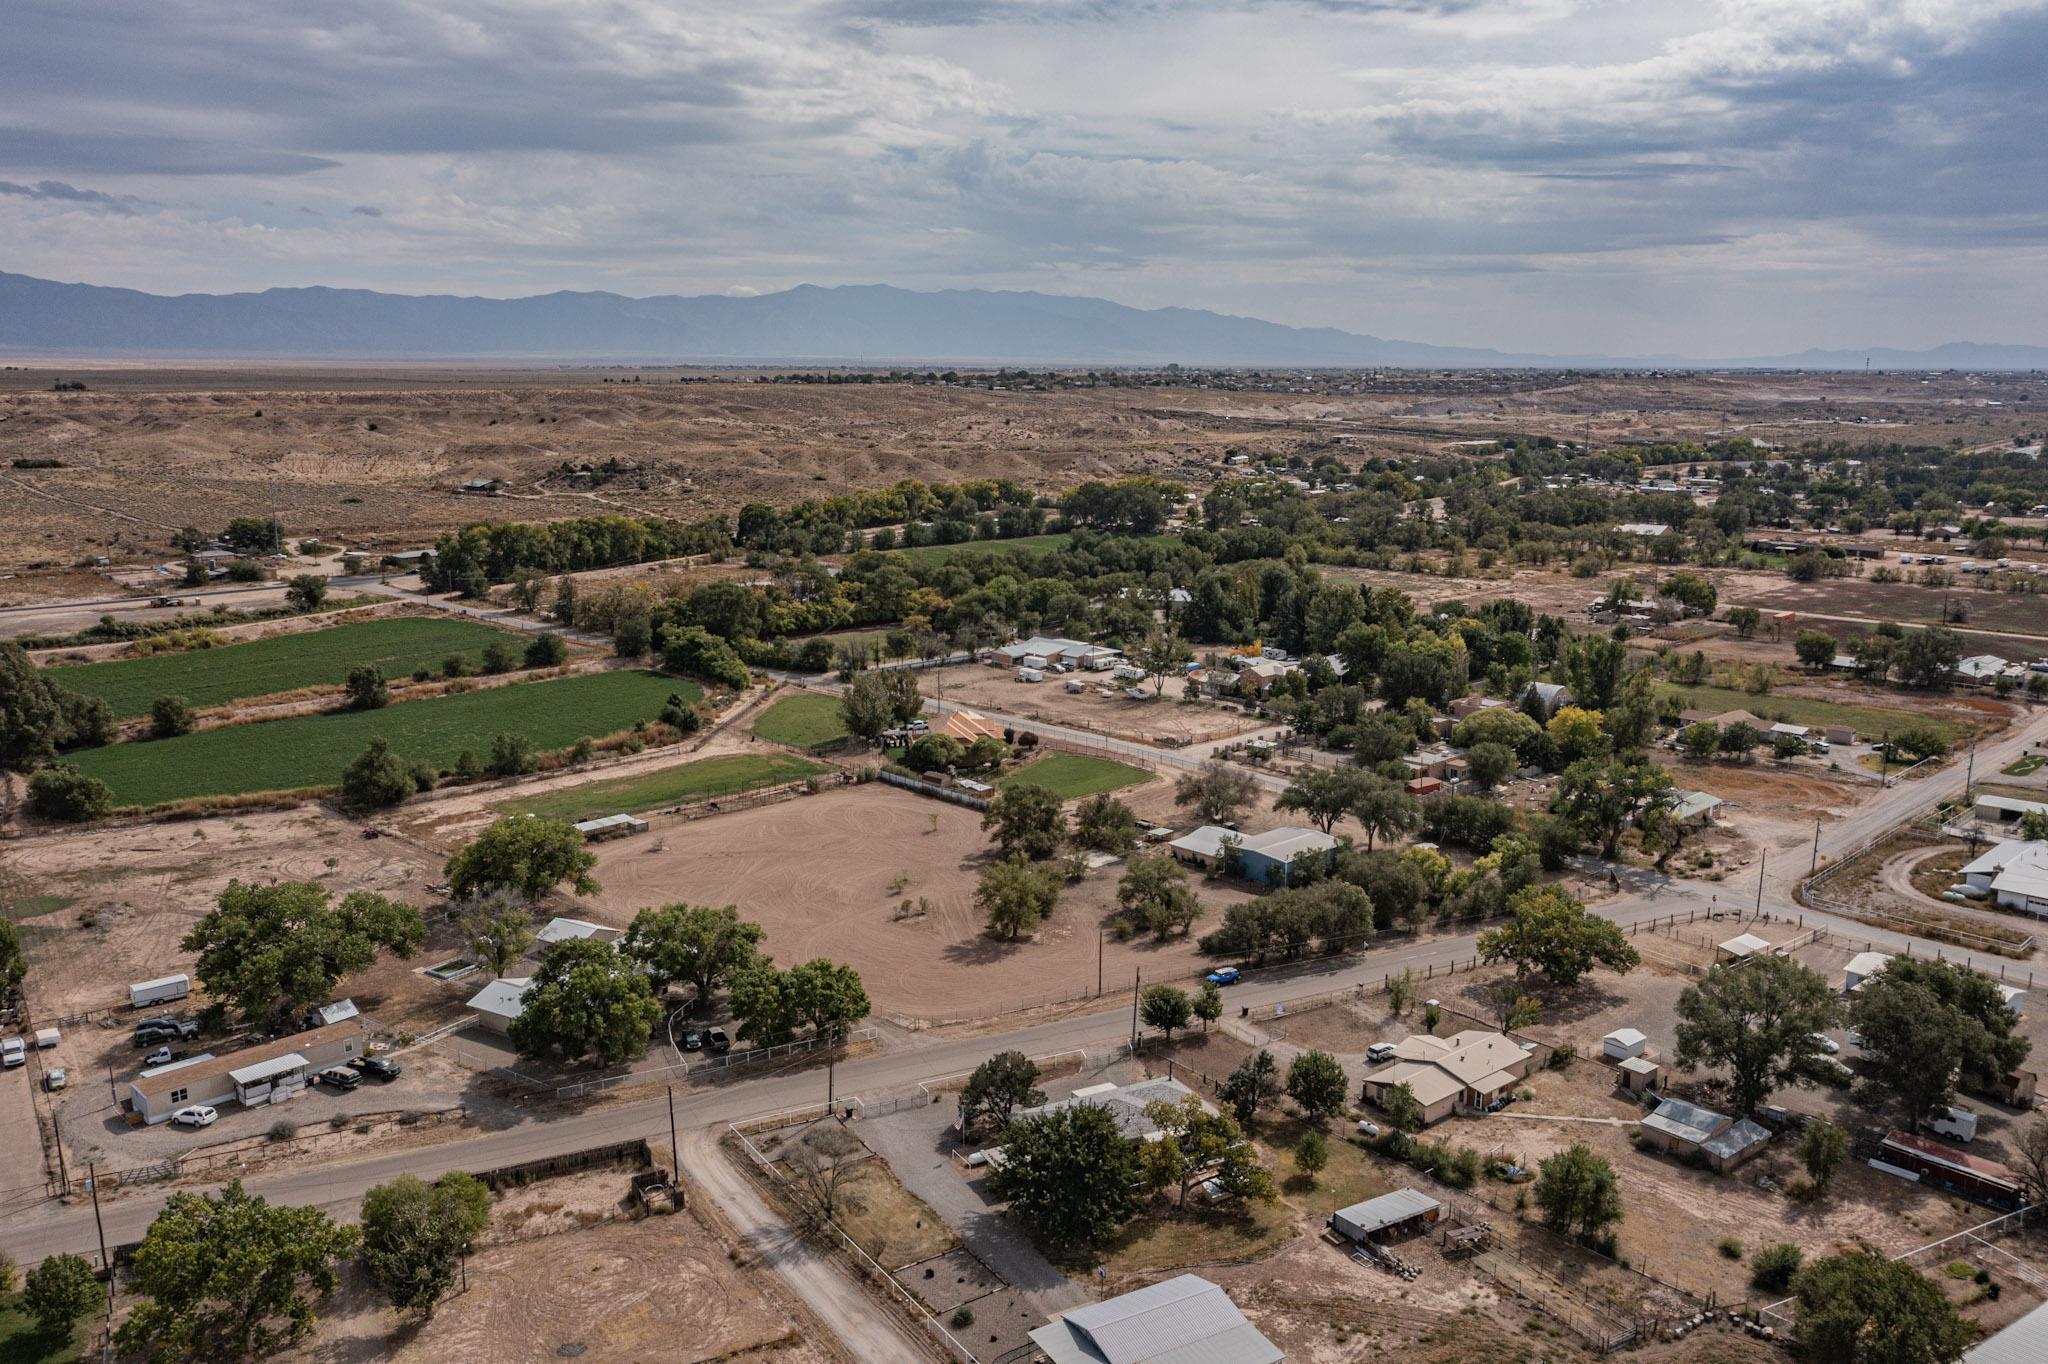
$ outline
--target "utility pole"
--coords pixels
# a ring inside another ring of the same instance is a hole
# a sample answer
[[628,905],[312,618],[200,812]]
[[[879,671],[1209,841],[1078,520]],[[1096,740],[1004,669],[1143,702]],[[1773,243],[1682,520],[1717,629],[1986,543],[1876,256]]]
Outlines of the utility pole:
[[1760,915],[1764,884],[1765,869],[1767,865],[1767,849],[1763,849],[1760,854],[1756,901],[1756,912]]
[[107,1274],[107,1322],[110,1332],[114,1309],[114,1271],[107,1252],[96,1179],[96,1165],[88,1164],[88,1184],[92,1194],[101,1263]]
[[1817,818],[1815,822],[1815,827],[1813,845],[1813,855],[1809,875],[1813,875],[1817,870],[1818,850],[1821,828],[1821,821]]
[[672,1176],[679,1187],[680,1181],[680,1155],[675,1118],[673,1088],[670,1084],[667,1088],[668,1111],[671,1136]]
[[1881,790],[1888,788],[1889,784],[1888,773],[1889,756],[1890,750],[1888,729],[1882,734],[1880,747],[1881,765]]
[[1103,976],[1104,964],[1104,951],[1106,939],[1106,929],[1098,929],[1098,977],[1097,994],[1098,998],[1103,992],[1104,980]]
[[1142,967],[1134,970],[1134,978],[1131,1031],[1131,1047],[1134,1053],[1137,1047],[1139,1031],[1139,1004]]

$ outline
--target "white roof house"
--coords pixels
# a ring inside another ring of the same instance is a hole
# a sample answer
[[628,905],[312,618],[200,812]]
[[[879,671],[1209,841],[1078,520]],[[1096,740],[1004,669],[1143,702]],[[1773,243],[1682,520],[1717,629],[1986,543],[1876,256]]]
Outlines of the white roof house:
[[1603,1055],[1618,1060],[1640,1057],[1647,1047],[1648,1037],[1638,1029],[1624,1027],[1611,1032],[1603,1038]]
[[1053,1364],[1279,1364],[1286,1356],[1245,1318],[1221,1287],[1191,1273],[1077,1309],[1029,1333],[1031,1340]]
[[1985,654],[1962,659],[1956,666],[1956,675],[1970,681],[1984,681],[1994,678],[2005,671],[2009,665],[2008,660],[1995,655]]
[[478,1015],[481,1023],[501,1030],[522,1014],[525,998],[532,988],[532,982],[530,978],[502,978],[489,983],[467,1002],[466,1007]]
[[2048,1303],[2038,1307],[1972,1348],[1963,1356],[1963,1364],[2037,1364],[2048,1357]]
[[617,936],[617,930],[592,922],[566,917],[554,917],[535,934],[536,943],[544,946],[565,940],[587,939],[602,936]]
[[1617,533],[1646,538],[1653,538],[1663,535],[1671,529],[1669,525],[1664,523],[1619,523],[1614,528]]
[[2026,842],[1999,842],[1960,870],[1966,884],[1975,889],[1989,891],[2000,907],[2048,916],[2048,840]]
[[1194,1093],[1188,1086],[1169,1078],[1155,1078],[1124,1085],[1104,1085],[1084,1088],[1066,1098],[1018,1111],[1019,1118],[1054,1114],[1085,1105],[1093,1105],[1107,1109],[1123,1135],[1132,1141],[1152,1141],[1159,1137],[1159,1128],[1144,1112],[1147,1105],[1159,1101],[1177,1103]]

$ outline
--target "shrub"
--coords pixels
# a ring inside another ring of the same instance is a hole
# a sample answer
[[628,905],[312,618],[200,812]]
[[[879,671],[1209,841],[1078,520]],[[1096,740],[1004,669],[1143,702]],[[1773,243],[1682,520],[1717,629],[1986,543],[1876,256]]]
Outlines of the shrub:
[[286,1142],[295,1138],[298,1130],[296,1124],[288,1120],[280,1119],[269,1128],[267,1135],[272,1142]]
[[183,697],[175,695],[164,695],[156,698],[151,706],[151,732],[153,737],[160,739],[174,737],[192,732],[196,725],[196,713]]
[[112,809],[112,791],[105,783],[61,762],[38,770],[29,780],[29,804],[36,814],[43,818],[71,822],[81,822],[104,817]]
[[560,636],[552,634],[542,634],[534,637],[525,648],[524,660],[526,668],[543,668],[560,666],[566,659],[568,651],[566,644]]
[[1738,1260],[1742,1258],[1745,1248],[1743,1242],[1739,1239],[1731,1236],[1722,1238],[1717,1245],[1717,1249],[1723,1257],[1732,1260]]
[[363,710],[381,708],[390,702],[388,689],[382,670],[374,664],[364,664],[351,669],[345,685],[349,708]]
[[534,770],[538,765],[529,741],[524,735],[500,733],[493,738],[486,770],[490,775],[502,777],[523,775]]
[[442,668],[444,678],[453,679],[467,676],[471,670],[469,661],[465,654],[453,653],[445,659]]
[[1798,1246],[1782,1242],[1759,1251],[1751,1260],[1751,1285],[1765,1292],[1787,1292],[1803,1261],[1803,1253]]
[[482,662],[482,671],[487,674],[495,675],[512,671],[516,665],[516,658],[510,645],[503,641],[493,641],[484,651]]
[[341,796],[345,804],[363,808],[380,808],[399,804],[414,793],[418,786],[417,776],[412,766],[390,749],[388,741],[379,735],[343,771],[339,784]]

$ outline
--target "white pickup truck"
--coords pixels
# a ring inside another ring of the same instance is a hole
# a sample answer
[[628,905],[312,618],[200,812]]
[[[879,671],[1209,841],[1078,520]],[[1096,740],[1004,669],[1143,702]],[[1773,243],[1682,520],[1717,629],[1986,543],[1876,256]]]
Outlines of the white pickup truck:
[[25,1064],[26,1048],[24,1041],[20,1036],[11,1036],[0,1041],[0,1068],[11,1069]]

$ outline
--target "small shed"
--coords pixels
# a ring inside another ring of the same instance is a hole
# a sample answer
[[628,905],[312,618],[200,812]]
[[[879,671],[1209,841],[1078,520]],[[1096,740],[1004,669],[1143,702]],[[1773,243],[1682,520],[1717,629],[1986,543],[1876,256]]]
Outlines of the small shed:
[[1623,1085],[1629,1093],[1640,1094],[1654,1087],[1662,1069],[1658,1064],[1643,1057],[1634,1057],[1620,1061],[1617,1068],[1620,1073]]
[[1889,954],[1872,951],[1867,951],[1854,955],[1846,965],[1843,989],[1844,993],[1851,993],[1857,990],[1870,979],[1883,971],[1891,959]]
[[1753,934],[1745,933],[1716,945],[1716,962],[1738,962],[1760,954],[1769,954],[1773,944]]
[[573,827],[589,841],[598,841],[645,832],[649,827],[647,821],[622,813],[579,822]]
[[535,935],[536,943],[544,948],[555,943],[568,940],[593,939],[607,941],[618,936],[617,930],[593,922],[567,917],[553,917]]
[[1361,1242],[1376,1237],[1411,1232],[1436,1223],[1441,1216],[1442,1205],[1436,1200],[1412,1188],[1403,1188],[1334,1212],[1328,1218],[1328,1227],[1351,1240]]
[[1609,1033],[1603,1038],[1602,1047],[1603,1055],[1608,1059],[1619,1061],[1641,1057],[1647,1049],[1648,1037],[1637,1029],[1624,1027]]
[[1831,745],[1854,745],[1858,740],[1857,731],[1852,727],[1844,725],[1828,725],[1824,732],[1826,741]]

